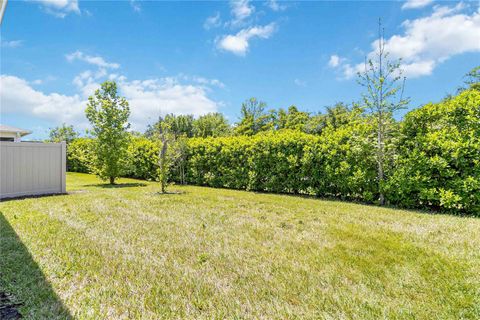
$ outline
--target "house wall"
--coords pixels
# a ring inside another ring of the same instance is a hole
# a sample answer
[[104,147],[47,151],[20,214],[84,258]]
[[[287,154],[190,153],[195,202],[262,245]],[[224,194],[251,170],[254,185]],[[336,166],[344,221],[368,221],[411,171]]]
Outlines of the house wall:
[[19,133],[13,132],[0,132],[0,137],[3,138],[13,138],[14,140],[14,142],[20,142],[21,140],[21,135]]
[[4,198],[58,193],[66,193],[66,187],[65,174],[66,170],[66,146],[64,142],[60,143],[32,143],[24,142],[20,143],[0,142],[0,199]]

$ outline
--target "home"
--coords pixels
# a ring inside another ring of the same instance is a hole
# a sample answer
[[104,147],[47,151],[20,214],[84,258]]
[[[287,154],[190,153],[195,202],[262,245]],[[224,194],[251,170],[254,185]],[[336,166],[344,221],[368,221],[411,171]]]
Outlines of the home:
[[31,131],[26,130],[10,126],[0,124],[0,141],[15,142],[20,142],[22,137],[31,133]]

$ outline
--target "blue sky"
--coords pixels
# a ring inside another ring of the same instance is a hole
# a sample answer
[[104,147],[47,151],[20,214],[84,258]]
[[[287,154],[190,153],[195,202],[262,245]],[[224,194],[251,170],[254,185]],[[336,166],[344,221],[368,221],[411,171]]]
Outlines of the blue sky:
[[83,114],[87,98],[103,80],[114,79],[119,83],[120,93],[130,101],[132,127],[141,131],[162,113],[192,113],[196,115],[216,111],[224,112],[232,123],[237,120],[241,103],[252,95],[268,103],[269,108],[287,107],[293,104],[304,110],[318,112],[338,101],[350,102],[359,100],[362,88],[356,83],[355,73],[371,50],[377,34],[378,17],[383,19],[388,50],[394,58],[403,58],[407,78],[406,93],[411,99],[410,109],[431,101],[438,101],[448,93],[453,93],[462,82],[464,74],[480,63],[480,12],[478,2],[435,2],[431,0],[352,2],[341,1],[297,2],[268,1],[264,2],[235,1],[225,2],[102,1],[48,0],[23,2],[14,0],[9,2],[1,27],[1,123],[33,130],[32,138],[45,138],[49,128],[65,122],[83,130],[89,126]]

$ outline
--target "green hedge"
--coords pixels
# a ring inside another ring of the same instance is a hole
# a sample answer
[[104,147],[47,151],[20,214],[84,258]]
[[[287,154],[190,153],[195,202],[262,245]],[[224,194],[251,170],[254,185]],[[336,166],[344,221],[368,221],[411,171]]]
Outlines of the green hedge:
[[242,136],[203,139],[199,138],[190,139],[188,143],[187,174],[187,182],[200,185],[283,193],[298,193],[325,196],[334,196],[371,202],[377,193],[375,178],[375,163],[374,156],[368,142],[370,127],[366,122],[360,122],[338,130],[330,130],[320,137],[290,130],[260,134],[252,137]]
[[67,171],[86,173],[92,173],[91,166],[93,164],[94,158],[93,148],[94,144],[94,140],[90,138],[78,138],[70,142],[67,146]]
[[451,99],[441,103],[426,105],[407,114],[401,126],[402,137],[398,144],[398,159],[387,188],[387,197],[392,203],[406,207],[417,208],[437,208],[448,211],[460,212],[480,215],[480,91],[468,90]]
[[149,180],[156,180],[158,176],[158,160],[159,148],[158,144],[151,140],[141,137],[133,137],[130,141],[127,151],[127,162],[125,176],[135,178]]
[[[129,143],[127,150],[127,157],[122,159],[123,171],[123,176],[147,180],[156,180],[157,176],[158,162],[158,155],[159,147],[157,143],[149,139],[142,137],[131,137]],[[72,141],[67,147],[67,171],[87,173],[93,173],[92,166],[94,158],[93,145],[96,140],[89,138],[79,138]]]
[[[178,146],[179,150],[186,149],[186,156],[175,156],[170,181],[185,181],[190,184],[281,193],[306,194],[372,202],[378,199],[379,189],[377,178],[375,154],[375,129],[370,118],[352,111],[348,123],[336,128],[327,126],[320,135],[311,135],[297,131],[285,130],[266,132],[251,136],[236,136],[213,138],[193,138]],[[386,181],[383,187],[388,203],[407,208],[430,208],[446,211],[480,215],[480,91],[468,90],[451,99],[438,104],[428,104],[407,114],[393,138],[386,142]],[[128,149],[125,176],[153,180],[157,179],[158,143],[143,137],[132,137]],[[88,172],[93,158],[92,150],[93,140],[84,138],[73,141],[68,147],[68,167],[70,171]],[[178,178],[185,168],[185,177]]]

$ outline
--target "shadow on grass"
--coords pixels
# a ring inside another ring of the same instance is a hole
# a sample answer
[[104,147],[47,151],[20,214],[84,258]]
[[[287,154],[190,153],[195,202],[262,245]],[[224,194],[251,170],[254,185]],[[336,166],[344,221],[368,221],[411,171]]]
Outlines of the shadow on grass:
[[162,192],[160,191],[152,193],[154,195],[162,196],[163,195],[179,195],[188,193],[186,191],[182,191],[174,190],[175,191],[170,191]]
[[[35,195],[27,195],[14,197],[4,198],[0,199],[0,202],[4,202],[17,200],[32,199],[37,198],[50,197],[61,196],[69,194],[68,192],[66,193],[51,193]],[[2,320],[1,317],[0,320]]]
[[34,261],[28,250],[18,237],[14,230],[0,211],[0,319],[19,319],[23,316],[28,318],[37,319],[73,319],[69,312],[46,279],[38,264]]
[[89,187],[108,188],[113,188],[111,189],[119,188],[138,187],[144,187],[148,185],[144,183],[128,183],[112,184],[108,184],[100,183],[98,184],[92,184],[82,185],[85,187]]

